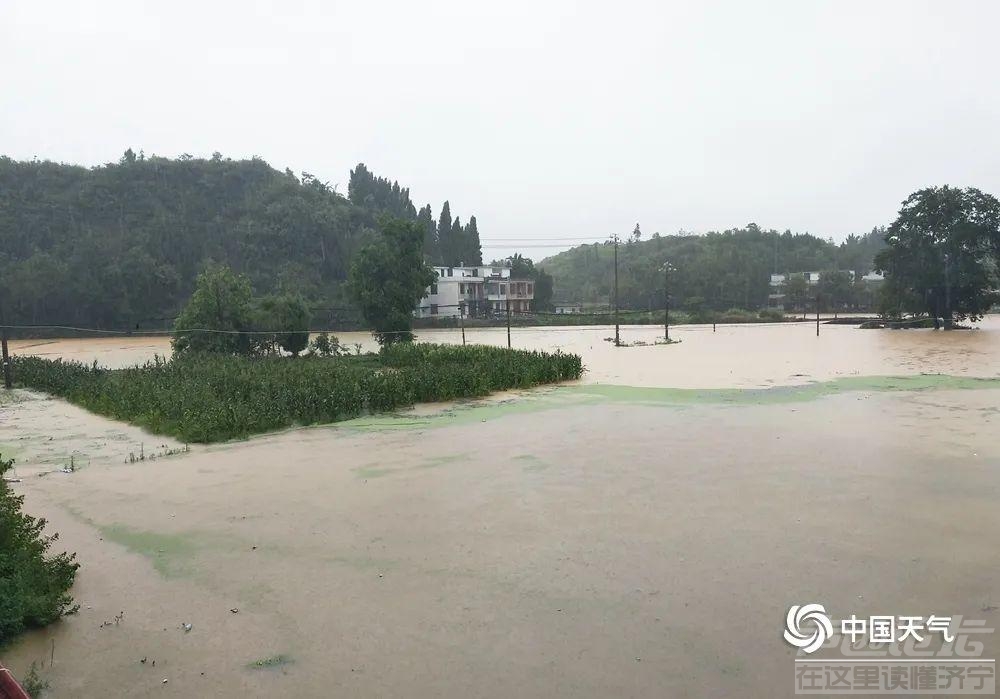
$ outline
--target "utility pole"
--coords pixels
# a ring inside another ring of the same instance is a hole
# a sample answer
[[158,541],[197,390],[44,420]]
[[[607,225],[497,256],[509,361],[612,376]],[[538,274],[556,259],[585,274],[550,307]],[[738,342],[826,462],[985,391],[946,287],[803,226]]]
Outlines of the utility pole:
[[669,288],[669,272],[671,268],[669,261],[663,263],[664,279],[664,290],[665,312],[665,341],[670,342],[669,333],[669,307],[670,303]]
[[620,337],[619,306],[618,277],[618,237],[615,233],[614,240],[614,303],[615,325],[615,347],[621,346]]
[[2,361],[3,367],[4,387],[9,390],[12,389],[12,373],[8,347],[8,331],[5,324],[4,316],[0,308],[0,324],[5,326],[0,330],[0,345],[2,345]]
[[462,337],[462,343],[464,347],[466,345],[466,341],[464,323],[464,314],[465,308],[464,303],[459,303],[460,313],[460,321]]
[[817,290],[816,301],[816,336],[819,337],[820,333],[820,295]]
[[507,329],[507,339],[508,349],[511,349],[511,313],[509,296],[509,292],[510,282],[508,278],[507,289],[508,293],[506,295],[505,303],[506,307]]
[[950,330],[952,327],[952,319],[950,284],[950,262],[948,253],[944,253],[945,271],[945,306],[944,329]]

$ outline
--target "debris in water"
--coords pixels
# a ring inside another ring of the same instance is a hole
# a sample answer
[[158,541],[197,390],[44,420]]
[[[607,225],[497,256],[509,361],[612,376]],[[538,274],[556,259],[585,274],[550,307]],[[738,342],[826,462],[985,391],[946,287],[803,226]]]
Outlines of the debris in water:
[[235,607],[230,609],[230,612],[234,614],[237,614],[239,610]]
[[188,623],[182,623],[182,628],[184,629],[185,633],[189,632],[192,628],[192,624]]

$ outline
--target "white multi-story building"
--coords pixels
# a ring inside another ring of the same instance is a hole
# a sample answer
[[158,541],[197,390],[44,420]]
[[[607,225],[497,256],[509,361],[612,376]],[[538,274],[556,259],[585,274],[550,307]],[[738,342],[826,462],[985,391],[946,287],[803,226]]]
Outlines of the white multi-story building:
[[429,287],[414,314],[417,318],[445,317],[449,318],[466,317],[482,317],[505,314],[509,306],[511,312],[530,312],[534,293],[534,280],[511,279],[510,267],[481,265],[473,267],[451,267],[439,266],[434,268],[439,279]]

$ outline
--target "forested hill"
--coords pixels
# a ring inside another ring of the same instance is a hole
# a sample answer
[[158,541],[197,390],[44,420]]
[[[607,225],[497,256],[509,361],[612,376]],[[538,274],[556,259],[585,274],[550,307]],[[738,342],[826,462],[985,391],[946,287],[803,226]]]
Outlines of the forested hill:
[[[638,231],[619,245],[619,297],[622,308],[646,309],[663,307],[663,265],[668,259],[673,269],[670,273],[671,296],[677,306],[704,307],[725,310],[733,307],[752,309],[766,306],[770,273],[840,270],[866,273],[872,269],[873,256],[884,246],[884,230],[878,229],[862,236],[852,235],[840,245],[810,235],[762,230],[753,223],[744,228],[698,235],[655,236],[644,241]],[[580,246],[543,260],[537,265],[554,277],[554,297],[555,302],[610,303],[614,282],[613,245],[607,243]]]
[[[353,322],[358,317],[343,287],[352,256],[364,236],[372,234],[381,213],[429,222],[425,247],[429,260],[452,262],[442,257],[478,254],[478,232],[452,219],[447,201],[444,206],[447,247],[440,244],[429,204],[418,212],[404,187],[373,174],[360,164],[351,174],[348,198],[308,174],[277,171],[261,159],[231,160],[216,154],[212,159],[145,157],[128,150],[118,163],[89,168],[43,161],[20,162],[0,157],[0,306],[9,324],[58,324],[111,329],[168,327],[193,288],[196,275],[211,261],[227,264],[250,278],[257,293],[284,291],[303,294],[316,311],[318,322]],[[453,250],[455,239],[464,249]]]

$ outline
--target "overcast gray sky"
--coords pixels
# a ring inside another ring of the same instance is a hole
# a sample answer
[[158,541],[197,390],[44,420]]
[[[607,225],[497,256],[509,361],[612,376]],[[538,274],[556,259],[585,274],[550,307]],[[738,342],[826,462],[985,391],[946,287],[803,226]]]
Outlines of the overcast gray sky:
[[[582,237],[599,239],[641,223],[644,232],[707,231],[756,223],[837,238],[891,222],[901,200],[913,190],[935,184],[972,185],[1000,195],[999,3],[990,1],[724,2],[383,1],[307,2],[80,0],[71,1],[0,0],[0,152],[18,159],[41,158],[89,165],[117,160],[126,147],[160,155],[261,156],[276,167],[310,172],[346,193],[348,171],[359,161],[409,187],[416,204],[432,203],[436,216],[445,198],[463,221],[475,213],[483,239]],[[511,246],[484,250],[486,258],[508,253]],[[537,260],[553,250],[526,249]]]

